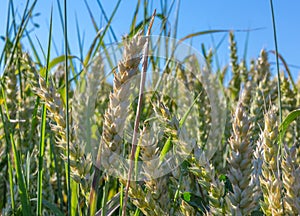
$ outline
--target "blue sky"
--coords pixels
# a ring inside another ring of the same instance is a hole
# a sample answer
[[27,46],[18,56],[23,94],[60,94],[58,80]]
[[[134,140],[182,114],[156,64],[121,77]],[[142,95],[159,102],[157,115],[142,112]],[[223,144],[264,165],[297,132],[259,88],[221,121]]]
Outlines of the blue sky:
[[[232,30],[262,28],[259,30],[251,31],[249,35],[247,54],[247,60],[257,57],[261,49],[274,50],[274,44],[270,6],[270,1],[253,0],[249,1],[227,0],[229,1],[219,0],[206,1],[200,0],[181,0],[179,13],[178,33],[177,37],[180,38],[194,32],[212,29],[225,29]],[[299,24],[300,16],[300,2],[295,0],[291,1],[273,0],[274,5],[276,20],[279,52],[281,53],[289,65],[294,77],[298,76],[300,69],[300,28]],[[77,16],[80,29],[81,36],[84,36],[84,41],[85,53],[96,34],[92,24],[83,0],[68,0],[68,38],[70,42],[72,53],[79,55],[77,37],[75,17]],[[34,11],[41,14],[33,20],[41,26],[31,33],[33,39],[37,44],[37,37],[40,41],[43,47],[46,51],[51,4],[53,4],[54,15],[53,26],[53,34],[55,39],[55,43],[60,54],[63,52],[63,34],[58,13],[57,0],[39,0]],[[123,35],[129,32],[130,24],[137,1],[129,0],[123,0],[112,23],[112,27],[115,32],[118,39]],[[228,48],[228,37],[226,37],[218,51],[219,60],[221,65],[227,64],[229,55]],[[2,6],[0,9],[0,35],[4,35],[8,0],[2,0]],[[242,58],[244,54],[247,35],[245,32],[237,32],[236,35],[238,46],[239,57]],[[196,48],[200,48],[201,43],[205,43],[206,49],[213,46],[211,35],[197,37],[193,40],[193,44]],[[99,26],[103,17],[96,0],[87,0]],[[108,16],[109,16],[117,2],[116,0],[102,0],[101,2]],[[16,8],[20,13],[26,1],[20,0],[15,0],[14,3]],[[217,43],[224,37],[224,33],[214,34],[215,43]],[[154,33],[159,31],[160,20],[156,19],[153,29]],[[158,0],[154,0],[153,8],[157,8],[159,14],[161,8]],[[174,16],[170,16],[170,27],[174,26]],[[274,56],[270,55],[270,61],[275,62]],[[29,49],[28,45],[24,39],[25,49]],[[3,42],[1,39],[0,44],[1,51],[3,46]],[[54,51],[51,57],[55,57],[56,53]],[[142,20],[142,14],[140,14],[139,21]],[[271,68],[275,68],[274,63]]]

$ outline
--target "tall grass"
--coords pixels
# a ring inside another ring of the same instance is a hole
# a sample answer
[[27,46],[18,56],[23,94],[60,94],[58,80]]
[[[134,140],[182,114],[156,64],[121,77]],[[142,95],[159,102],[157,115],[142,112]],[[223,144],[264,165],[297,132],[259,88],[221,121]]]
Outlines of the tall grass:
[[[5,44],[0,57],[1,72],[0,85],[0,193],[0,215],[203,215],[300,215],[300,188],[297,181],[300,175],[300,128],[299,124],[300,108],[300,83],[293,80],[288,65],[279,53],[277,45],[274,7],[270,0],[276,47],[275,51],[262,50],[258,58],[247,65],[247,60],[239,57],[235,37],[238,31],[213,29],[188,34],[177,41],[166,38],[171,35],[176,38],[180,11],[180,1],[161,1],[157,14],[151,15],[154,10],[152,1],[137,1],[128,33],[111,51],[111,43],[118,40],[111,25],[122,1],[117,2],[110,16],[99,0],[97,4],[106,24],[100,28],[88,2],[84,1],[96,34],[85,55],[79,24],[76,33],[81,56],[75,56],[70,45],[67,15],[69,5],[64,0],[63,9],[60,1],[56,1],[64,39],[64,50],[62,54],[53,57],[52,34],[55,9],[51,12],[47,48],[43,47],[37,39],[33,39],[29,27],[37,1],[26,1],[22,15],[18,18],[14,1],[9,1],[6,27]],[[173,61],[178,48],[187,40],[198,36],[225,33],[229,40],[229,51],[230,62],[222,67],[218,61],[218,43],[209,51],[202,45],[203,61],[189,50],[181,61]],[[158,47],[144,30],[151,29],[154,17],[162,47]],[[276,54],[277,63],[276,74],[271,69],[268,57],[270,53]],[[145,88],[146,71],[153,87],[149,93]],[[173,14],[176,18],[173,30],[168,25]],[[166,59],[161,58],[161,49],[165,49]],[[26,39],[30,47],[23,48]],[[283,68],[279,68],[279,59],[283,62]],[[226,82],[224,77],[229,77],[230,81]],[[175,152],[176,158],[169,157]]]

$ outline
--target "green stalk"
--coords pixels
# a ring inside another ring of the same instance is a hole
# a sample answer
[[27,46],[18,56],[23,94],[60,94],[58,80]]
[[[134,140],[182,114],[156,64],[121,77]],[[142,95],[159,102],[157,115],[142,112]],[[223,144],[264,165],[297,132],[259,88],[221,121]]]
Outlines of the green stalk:
[[[60,2],[61,1],[57,0],[58,9],[60,19],[63,32],[65,31],[64,19],[61,8]],[[76,84],[78,84],[78,82],[74,68],[74,66],[73,61],[70,61],[70,65],[72,74],[74,78]],[[67,40],[67,45],[64,45],[68,47],[67,48],[68,54],[71,54],[70,46],[69,45]]]
[[73,179],[69,179],[70,183],[71,191],[72,191],[71,196],[71,215],[74,216],[78,214],[76,214],[78,203],[78,192],[79,184],[76,183]]
[[95,52],[93,56],[95,55],[99,48],[103,43],[104,35],[105,37],[106,33],[110,26],[114,16],[116,13],[119,6],[121,2],[121,0],[118,0],[118,1],[109,19],[103,32],[99,40],[99,42],[96,47]]
[[64,33],[65,53],[65,87],[66,107],[66,132],[67,152],[67,184],[68,204],[68,215],[71,215],[71,193],[70,174],[70,140],[69,131],[70,133],[69,126],[69,83],[68,64],[68,53],[69,49],[68,48],[67,21],[67,0],[64,0]]
[[31,216],[31,209],[29,199],[29,195],[28,195],[26,186],[25,182],[24,177],[21,166],[21,162],[19,156],[13,137],[13,135],[14,134],[10,133],[10,140],[12,144],[13,153],[14,157],[14,161],[16,166],[17,182],[18,181],[20,197],[21,197],[22,208],[22,212],[24,216]]
[[[107,23],[109,22],[109,20],[103,7],[100,0],[97,0],[97,2],[100,8],[102,15],[103,13],[104,18]],[[111,25],[109,25],[109,29],[110,29],[112,35],[115,42],[116,43],[118,42],[117,38],[113,29]]]
[[13,187],[14,189],[13,177],[13,173],[11,163],[11,159],[9,154],[7,154],[8,160],[8,166],[9,182],[10,187],[11,203],[11,207],[14,213],[15,211],[16,213],[15,204],[14,195],[14,191]]
[[109,185],[110,179],[108,175],[108,178],[103,188],[103,193],[102,200],[101,204],[102,208],[101,216],[105,216],[106,214],[107,209],[106,208],[107,198],[108,200]]
[[[279,66],[279,61],[278,54],[279,54],[278,50],[276,30],[275,17],[274,11],[273,2],[274,1],[270,0],[270,4],[272,15],[273,34],[274,38],[276,57],[276,65],[278,84],[277,86],[278,90],[278,95],[279,121],[279,125],[281,125],[282,121],[282,111],[281,92],[281,84]],[[282,171],[282,167],[280,166],[283,153],[282,142],[282,137],[280,132],[279,137],[279,141],[278,146],[279,144],[278,152],[278,156],[277,160],[279,161],[277,167],[278,165],[278,170],[281,182],[282,181],[283,181]],[[281,189],[280,193],[281,197],[281,203],[283,211],[284,213],[285,205],[284,207],[283,196],[283,192]]]
[[131,24],[130,31],[131,32],[133,32],[133,36],[136,32],[134,31],[136,24],[136,22],[137,18],[140,5],[141,1],[142,0],[138,0],[137,3],[133,17]]
[[275,17],[273,5],[273,1],[271,0],[270,0],[270,4],[272,15],[272,16],[273,34],[275,46],[276,56],[276,66],[278,81],[278,86],[277,84],[278,90],[278,97],[279,115],[279,122],[281,125],[282,119],[282,110],[281,93],[281,88],[280,73],[279,68],[278,49],[277,36],[276,32]]
[[[12,208],[14,212],[16,211],[15,207],[14,192],[13,174],[13,172],[12,168],[10,155],[9,150],[9,139],[8,134],[10,133],[6,130],[8,130],[8,128],[5,124],[4,115],[2,110],[2,106],[0,106],[0,111],[1,119],[3,123],[3,126],[6,144],[6,152],[8,167],[8,173],[10,189],[11,203]],[[1,90],[3,90],[2,87]],[[2,93],[3,95],[3,92]],[[6,104],[5,105],[6,107]]]
[[[42,106],[42,112],[41,121],[42,119],[41,126],[40,138],[39,147],[39,156],[38,160],[39,160],[38,168],[38,172],[37,199],[37,210],[36,214],[38,215],[42,215],[42,186],[43,170],[43,166],[45,147],[45,141],[46,121],[46,106],[44,103]],[[50,58],[51,43],[52,33],[52,21],[53,7],[51,7],[50,24],[49,34],[48,41],[48,46],[46,68],[46,74],[45,76],[46,84],[48,84],[48,73]]]
[[[29,0],[27,0],[26,4],[22,18],[21,23],[16,36],[15,39],[14,44],[9,57],[8,62],[5,66],[6,69],[6,67],[11,65],[14,59],[13,57],[18,45],[20,40],[22,37],[23,33],[25,30],[31,14],[37,1],[37,0],[34,1],[31,6],[27,14],[27,9],[29,5]],[[5,68],[4,71],[6,71]]]

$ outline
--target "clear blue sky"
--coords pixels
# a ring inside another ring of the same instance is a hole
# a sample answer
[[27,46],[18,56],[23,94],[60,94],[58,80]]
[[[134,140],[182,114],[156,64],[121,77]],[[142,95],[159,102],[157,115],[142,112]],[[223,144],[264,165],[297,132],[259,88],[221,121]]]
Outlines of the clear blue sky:
[[[201,31],[211,29],[236,29],[263,28],[260,30],[250,32],[248,44],[247,59],[256,58],[262,48],[269,50],[274,50],[274,44],[270,5],[270,1],[254,0],[249,1],[227,0],[214,0],[210,1],[196,0],[181,0],[178,30],[178,38],[197,31]],[[300,1],[293,1],[273,0],[274,5],[276,20],[279,52],[282,54],[289,65],[294,77],[298,76],[300,69]],[[68,8],[68,37],[70,42],[72,53],[78,53],[78,47],[75,17],[77,14],[81,36],[84,36],[84,46],[86,51],[96,34],[92,24],[83,0],[67,0]],[[62,53],[63,49],[63,35],[58,13],[57,0],[39,0],[34,11],[42,14],[33,20],[41,26],[30,34],[36,43],[38,38],[46,51],[51,4],[53,4],[54,15],[53,31],[55,42],[59,52]],[[137,1],[131,0],[123,0],[120,5],[112,24],[114,30],[118,39],[123,35],[128,33],[136,4]],[[8,2],[8,0],[2,0],[0,11],[0,35],[4,35]],[[218,54],[221,65],[228,64],[228,37],[226,37],[219,50]],[[103,17],[96,0],[87,0],[99,26]],[[238,44],[239,58],[243,57],[246,38],[247,34],[242,32],[237,32],[236,37]],[[197,47],[203,42],[207,48],[212,46],[211,36],[201,36],[193,39],[193,45]],[[102,0],[101,2],[108,16],[109,16],[117,2],[116,0]],[[26,1],[20,0],[15,0],[14,3],[16,8],[20,13]],[[214,34],[214,39],[217,44],[225,34]],[[153,8],[157,8],[159,14],[161,8],[158,0],[154,0]],[[154,31],[158,32],[160,20],[156,19],[154,26]],[[170,26],[175,26],[172,15]],[[274,63],[274,57],[270,54],[270,61]],[[3,42],[1,39],[0,44],[1,51],[3,46]],[[55,57],[55,51],[51,57]],[[140,14],[140,21],[142,18],[142,14]],[[26,44],[24,48],[29,49]],[[271,66],[275,69],[275,64]]]

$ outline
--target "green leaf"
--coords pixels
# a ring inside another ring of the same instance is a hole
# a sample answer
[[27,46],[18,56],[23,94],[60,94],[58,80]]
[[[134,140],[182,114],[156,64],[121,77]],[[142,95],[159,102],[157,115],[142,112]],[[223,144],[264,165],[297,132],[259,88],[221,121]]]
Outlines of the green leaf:
[[226,175],[222,174],[219,176],[219,180],[222,181],[226,181],[226,177],[227,179]]
[[288,127],[294,120],[300,116],[300,109],[296,109],[298,110],[295,110],[289,113],[285,119],[283,121],[279,127],[279,132],[280,130],[279,137],[283,137]]
[[184,192],[183,195],[183,199],[187,202],[189,202],[191,200],[191,196],[190,192]]
[[164,145],[164,146],[161,152],[160,157],[160,162],[162,162],[165,157],[167,153],[171,148],[172,146],[171,137],[169,137],[165,144]]

